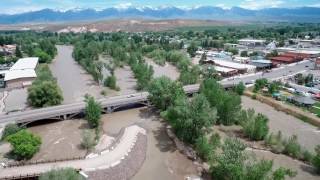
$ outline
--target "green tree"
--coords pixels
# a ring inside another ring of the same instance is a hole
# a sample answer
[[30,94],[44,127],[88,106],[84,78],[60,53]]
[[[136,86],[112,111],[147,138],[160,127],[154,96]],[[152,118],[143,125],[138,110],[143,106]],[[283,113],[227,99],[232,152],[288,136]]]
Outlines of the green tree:
[[185,94],[181,86],[167,77],[162,76],[164,77],[157,78],[152,80],[148,88],[149,96],[150,101],[158,108],[161,110],[165,110],[172,105],[173,105],[176,99],[181,96],[185,96]]
[[256,92],[260,91],[262,89],[268,84],[268,80],[264,78],[260,79],[257,79],[255,82],[254,86],[254,90],[252,91]]
[[210,161],[214,158],[215,154],[215,150],[220,146],[220,138],[219,134],[213,134],[209,139],[205,136],[201,136],[196,140],[195,144],[195,148],[200,157],[206,161]]
[[214,108],[211,108],[209,103],[203,95],[196,95],[189,103],[186,98],[182,96],[176,99],[175,105],[170,107],[166,117],[169,121],[178,137],[184,141],[192,144],[195,143],[196,139],[204,135],[206,129],[214,124],[217,118],[216,111]]
[[195,57],[196,53],[196,52],[198,49],[198,48],[195,42],[191,42],[191,43],[187,49],[187,51],[190,55],[191,57]]
[[218,118],[218,123],[220,123],[226,125],[231,125],[237,122],[237,118],[239,113],[241,109],[241,100],[240,96],[237,95],[232,92],[227,92],[222,88],[220,84],[213,79],[207,79],[201,84],[200,91],[200,92],[204,94],[212,107],[214,107],[217,109],[219,120]]
[[80,175],[75,169],[69,168],[65,168],[63,169],[54,169],[48,172],[42,174],[39,178],[39,180],[84,180],[85,178]]
[[273,82],[268,85],[268,90],[269,94],[273,94],[274,93],[279,92],[280,88],[280,84],[277,82]]
[[90,96],[87,96],[85,102],[86,100],[85,114],[85,118],[88,122],[91,128],[97,128],[100,124],[100,120],[102,112],[102,110],[101,105],[97,102],[96,102],[94,98]]
[[245,86],[243,82],[238,83],[235,87],[234,90],[238,95],[243,95],[244,92],[246,87]]
[[12,135],[20,131],[21,130],[23,129],[16,124],[7,124],[4,129],[2,133],[2,135],[1,140],[5,140],[8,136]]
[[240,56],[243,57],[248,57],[248,51],[241,51],[241,52]]
[[21,53],[20,47],[18,44],[16,47],[15,56],[18,58],[22,58],[23,56],[22,51]]
[[117,89],[116,81],[116,77],[112,75],[113,76],[109,76],[105,79],[104,84],[104,86],[108,87],[115,90],[116,89]]
[[41,139],[40,137],[33,134],[26,130],[20,130],[20,131],[14,134],[7,137],[6,140],[10,143],[13,148],[13,152],[17,157],[19,159],[28,159],[32,158],[33,155],[38,152],[41,144]]
[[28,101],[31,106],[36,107],[43,107],[52,106],[60,104],[63,100],[62,92],[56,83],[51,81],[44,81],[39,83],[35,81],[35,83],[31,86],[28,89]]
[[39,63],[50,63],[52,61],[52,57],[45,52],[40,49],[36,49],[35,52],[35,56],[38,57],[39,57]]

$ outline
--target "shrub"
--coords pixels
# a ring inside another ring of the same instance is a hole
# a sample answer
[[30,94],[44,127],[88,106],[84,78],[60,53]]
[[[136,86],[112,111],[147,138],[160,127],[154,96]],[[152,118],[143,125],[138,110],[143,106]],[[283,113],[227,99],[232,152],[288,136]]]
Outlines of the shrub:
[[252,110],[248,110],[247,113],[243,112],[244,114],[248,114],[246,115],[244,115],[241,125],[243,127],[245,135],[250,139],[253,140],[262,140],[267,136],[269,129],[267,122],[268,124],[268,118],[262,114],[254,115],[254,111]]
[[268,136],[266,137],[265,142],[267,146],[271,147],[272,151],[278,153],[282,153],[284,149],[284,147],[282,139],[282,135],[281,131],[277,131],[279,132],[275,135],[272,133]]
[[31,106],[36,107],[43,107],[52,106],[60,104],[63,100],[63,98],[62,93],[57,84],[50,81],[45,81],[38,84],[33,84],[28,90],[28,101]]
[[39,180],[84,180],[84,178],[74,169],[70,168],[67,168],[63,169],[55,169],[50,171],[43,174],[39,177]]
[[245,86],[243,82],[241,82],[235,86],[234,91],[239,95],[243,95],[244,92],[246,87]]
[[284,149],[283,153],[288,155],[294,158],[300,158],[301,156],[301,147],[299,143],[297,141],[297,137],[298,136],[294,135],[289,138],[289,139],[284,141]]
[[94,97],[88,96],[85,101],[86,101],[85,116],[85,118],[88,122],[91,128],[97,128],[100,124],[100,120],[102,112],[102,109],[99,103],[95,101]]
[[89,130],[84,130],[82,134],[82,139],[81,143],[82,147],[88,150],[90,150],[94,147],[96,143],[95,138],[95,136],[93,132]]
[[313,158],[313,154],[307,150],[304,150],[302,153],[302,160],[306,161],[307,162],[311,162]]
[[9,136],[6,138],[8,142],[12,145],[13,149],[13,153],[19,158],[17,159],[30,159],[37,151],[38,153],[41,144],[41,140],[40,137],[33,134],[26,130],[22,130],[10,136]]
[[273,180],[285,180],[285,176],[293,177],[296,176],[297,172],[291,170],[286,168],[281,167],[279,168],[275,171],[273,173]]
[[111,76],[107,77],[104,81],[104,86],[107,87],[108,87],[115,90],[117,88],[116,83],[116,77],[114,76]]
[[2,135],[1,140],[5,140],[5,138],[16,133],[21,130],[23,129],[21,128],[16,124],[7,124],[4,129]]
[[257,98],[256,94],[254,94],[250,97],[255,100],[256,98],[257,100]]
[[315,167],[318,174],[320,174],[320,145],[318,145],[315,150],[316,154],[313,158],[312,161],[313,166]]
[[220,144],[220,136],[217,134],[215,134],[210,137],[210,141],[206,136],[202,136],[197,139],[195,145],[197,153],[201,156],[200,157],[207,161],[211,160],[213,157],[215,153],[214,152],[218,147]]

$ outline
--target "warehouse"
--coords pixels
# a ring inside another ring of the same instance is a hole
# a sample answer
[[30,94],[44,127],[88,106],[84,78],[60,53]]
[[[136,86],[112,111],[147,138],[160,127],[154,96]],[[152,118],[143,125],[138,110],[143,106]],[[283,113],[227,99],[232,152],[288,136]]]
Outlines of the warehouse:
[[33,80],[37,77],[35,70],[35,69],[38,64],[38,58],[32,57],[34,58],[23,58],[18,60],[9,70],[5,72],[4,77],[4,83],[6,88],[11,89],[18,88],[22,88],[31,85]]
[[246,64],[241,64],[230,61],[222,60],[212,59],[214,60],[210,60],[217,66],[219,66],[227,68],[235,69],[240,73],[251,73],[255,72],[256,68],[257,67],[252,65]]

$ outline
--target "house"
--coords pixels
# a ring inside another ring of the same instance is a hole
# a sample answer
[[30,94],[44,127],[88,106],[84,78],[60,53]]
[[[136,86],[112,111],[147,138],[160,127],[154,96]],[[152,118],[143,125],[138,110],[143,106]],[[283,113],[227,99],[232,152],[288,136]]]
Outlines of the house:
[[222,67],[218,66],[214,66],[214,69],[223,76],[226,77],[236,75],[238,72],[238,70],[230,68]]
[[38,58],[36,57],[32,57],[30,58],[24,58],[20,59],[8,70],[4,73],[4,82],[6,87],[10,89],[25,87],[31,85],[32,81],[37,77],[35,70],[35,69],[38,64]]
[[268,69],[272,68],[272,61],[268,60],[261,59],[257,60],[251,60],[249,64],[253,65],[257,67],[257,69]]

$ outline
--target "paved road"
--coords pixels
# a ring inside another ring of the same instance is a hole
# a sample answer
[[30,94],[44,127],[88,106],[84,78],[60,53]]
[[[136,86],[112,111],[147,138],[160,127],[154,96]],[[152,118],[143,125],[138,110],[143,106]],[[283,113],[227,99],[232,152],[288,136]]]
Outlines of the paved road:
[[245,109],[252,108],[257,112],[265,115],[270,119],[268,124],[271,132],[276,133],[280,130],[285,137],[289,137],[293,135],[297,135],[299,143],[304,147],[311,151],[313,151],[315,147],[320,143],[320,130],[316,127],[302,121],[292,116],[282,112],[276,110],[272,107],[268,105],[252,99],[245,96],[242,97],[242,104]]
[[77,169],[81,169],[85,171],[91,171],[99,169],[107,169],[114,166],[120,164],[123,159],[131,152],[137,140],[139,133],[146,135],[146,131],[138,126],[134,125],[126,128],[123,135],[120,139],[119,143],[117,145],[110,149],[102,152],[101,155],[97,155],[81,160],[66,161],[54,163],[49,163],[23,166],[10,168],[0,169],[0,179],[8,177],[31,174],[38,174],[43,173],[55,168],[62,168],[71,167]]

